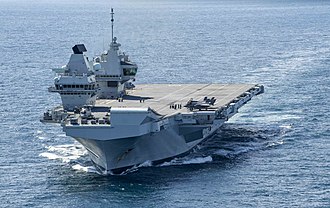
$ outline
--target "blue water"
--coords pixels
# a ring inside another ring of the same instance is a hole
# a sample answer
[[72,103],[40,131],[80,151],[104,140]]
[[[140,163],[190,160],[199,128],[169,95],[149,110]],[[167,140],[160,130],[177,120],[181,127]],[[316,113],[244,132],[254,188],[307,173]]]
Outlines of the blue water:
[[[75,1],[47,1],[0,0],[0,116],[0,207],[330,207],[330,92],[330,2],[309,0],[265,1],[193,1],[189,0],[175,1],[122,1],[116,3],[98,0]],[[214,136],[198,146],[187,156],[156,166],[145,164],[125,175],[104,177],[96,174],[84,149],[64,134],[59,126],[41,124],[39,120],[44,110],[60,103],[59,95],[47,93],[47,87],[53,84],[54,75],[50,69],[66,64],[71,53],[71,47],[77,43],[84,43],[91,57],[106,48],[110,38],[109,13],[110,6],[115,7],[115,33],[123,48],[139,66],[137,83],[257,83],[265,85],[266,93],[253,99]]]

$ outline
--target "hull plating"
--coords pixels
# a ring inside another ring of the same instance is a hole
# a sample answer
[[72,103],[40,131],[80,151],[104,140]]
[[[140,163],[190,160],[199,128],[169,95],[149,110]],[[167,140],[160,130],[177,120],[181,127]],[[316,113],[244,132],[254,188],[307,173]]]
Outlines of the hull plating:
[[[223,119],[208,127],[184,127],[184,130],[176,126],[172,126],[168,129],[164,129],[156,133],[151,133],[136,137],[125,138],[104,140],[85,139],[81,138],[74,138],[79,142],[88,150],[90,158],[98,169],[104,174],[114,170],[124,170],[129,167],[143,163],[150,160],[151,162],[165,160],[186,153],[199,143],[212,134],[224,123]],[[201,136],[193,138],[192,140],[190,135],[193,132]],[[179,134],[183,132],[190,132],[187,134]]]

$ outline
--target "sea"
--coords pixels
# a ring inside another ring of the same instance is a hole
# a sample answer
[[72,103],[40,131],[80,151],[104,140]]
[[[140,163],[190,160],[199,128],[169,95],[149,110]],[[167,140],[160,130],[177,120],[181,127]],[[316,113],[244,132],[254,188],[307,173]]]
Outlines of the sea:
[[[120,1],[89,0],[0,0],[0,193],[0,207],[199,207],[294,207],[323,208],[330,207],[330,20],[330,1],[320,0],[127,0]],[[59,125],[44,124],[39,121],[45,111],[61,103],[59,95],[46,90],[53,85],[54,74],[51,69],[67,64],[71,53],[71,47],[78,43],[85,44],[88,56],[92,57],[107,49],[111,38],[110,10],[112,6],[115,13],[114,34],[122,45],[121,49],[139,66],[135,84],[162,83],[257,83],[265,86],[265,93],[254,98],[211,137],[197,146],[186,156],[156,165],[148,162],[133,168],[121,175],[100,175],[94,169],[84,148],[64,133]]]

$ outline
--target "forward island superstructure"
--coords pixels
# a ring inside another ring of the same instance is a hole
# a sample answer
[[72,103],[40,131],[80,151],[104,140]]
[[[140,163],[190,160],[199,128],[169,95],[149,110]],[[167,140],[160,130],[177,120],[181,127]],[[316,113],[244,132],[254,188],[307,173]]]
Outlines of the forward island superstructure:
[[231,117],[237,113],[239,108],[249,101],[253,96],[263,93],[264,89],[262,85],[250,84],[147,84],[135,86],[133,83],[138,69],[137,65],[129,60],[127,55],[118,51],[120,46],[113,34],[113,11],[111,8],[112,36],[112,41],[107,51],[89,61],[85,54],[86,50],[85,46],[81,44],[73,46],[73,52],[68,64],[61,68],[53,70],[57,73],[54,87],[49,88],[49,92],[56,92],[60,94],[62,99],[62,105],[46,112],[42,121],[49,122],[59,122],[68,136],[72,137],[83,145],[88,152],[91,159],[100,173],[105,174],[112,172],[120,172],[128,168],[148,161],[155,163],[167,160],[185,154],[202,141],[211,135],[218,129]]

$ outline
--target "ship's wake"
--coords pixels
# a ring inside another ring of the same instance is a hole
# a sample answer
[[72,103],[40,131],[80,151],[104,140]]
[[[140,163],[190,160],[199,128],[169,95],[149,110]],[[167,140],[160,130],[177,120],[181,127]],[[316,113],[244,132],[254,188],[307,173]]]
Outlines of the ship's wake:
[[[171,166],[179,166],[188,165],[220,163],[224,161],[233,160],[238,160],[242,156],[247,156],[251,153],[269,148],[276,148],[277,146],[285,144],[284,135],[291,131],[292,127],[291,124],[279,126],[260,126],[245,124],[233,124],[229,123],[224,125],[216,134],[197,146],[186,156],[175,158],[169,161],[158,164],[154,164],[150,161],[134,166],[121,173],[120,175],[124,175],[138,171],[143,171],[143,168],[155,168]],[[74,171],[105,175],[116,175],[110,172],[104,173],[99,173],[93,165],[88,156],[87,152],[82,145],[76,142],[72,144],[48,146],[46,152],[39,155],[51,159],[58,160],[71,166]]]
[[264,150],[268,148],[274,148],[285,143],[284,139],[284,135],[291,130],[292,125],[278,126],[274,125],[268,126],[264,126],[237,124],[225,124],[213,137],[207,140],[200,145],[200,151],[197,153],[202,154],[211,155],[214,163],[219,162],[225,160],[235,160],[242,156],[244,156],[257,151]]

